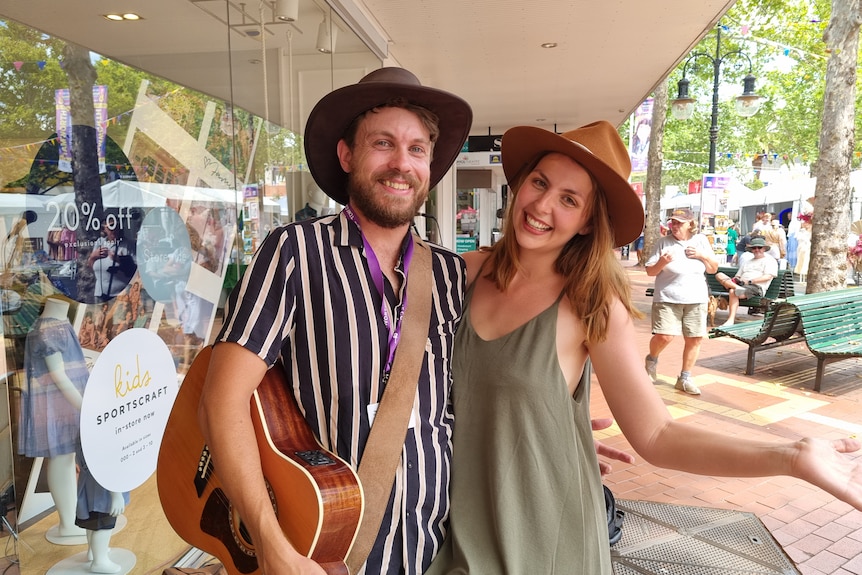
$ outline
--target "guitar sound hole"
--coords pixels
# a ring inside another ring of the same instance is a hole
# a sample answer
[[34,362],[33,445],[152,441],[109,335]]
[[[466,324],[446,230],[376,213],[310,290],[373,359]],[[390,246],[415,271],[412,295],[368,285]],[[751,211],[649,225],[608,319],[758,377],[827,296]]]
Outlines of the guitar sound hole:
[[242,521],[240,521],[239,528],[239,533],[240,537],[249,542],[253,544],[251,537],[246,527]]
[[[237,545],[241,548],[243,552],[250,556],[256,556],[254,543],[248,530],[236,510],[231,505],[230,516],[230,522],[234,539]],[[278,511],[274,492],[269,482],[265,480],[268,494],[277,517]]]

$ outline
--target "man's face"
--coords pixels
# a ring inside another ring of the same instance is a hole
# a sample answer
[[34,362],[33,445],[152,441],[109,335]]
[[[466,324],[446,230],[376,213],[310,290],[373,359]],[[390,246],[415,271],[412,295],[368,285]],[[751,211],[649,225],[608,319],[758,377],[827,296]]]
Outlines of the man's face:
[[428,196],[433,146],[427,129],[415,113],[401,108],[385,107],[375,112],[367,113],[357,130],[354,148],[350,149],[343,140],[338,143],[338,153],[342,168],[348,173],[348,191],[351,206],[372,222],[386,228],[396,228],[410,223]]
[[753,246],[749,248],[752,252],[755,259],[759,259],[765,256],[766,252],[766,247],[760,246]]

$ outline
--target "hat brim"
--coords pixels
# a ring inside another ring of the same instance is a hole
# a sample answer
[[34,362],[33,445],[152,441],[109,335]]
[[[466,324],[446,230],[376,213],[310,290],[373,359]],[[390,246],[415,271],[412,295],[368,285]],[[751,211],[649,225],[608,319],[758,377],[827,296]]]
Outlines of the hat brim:
[[555,152],[568,156],[586,169],[593,177],[603,191],[606,199],[611,228],[613,229],[615,248],[629,244],[639,237],[644,227],[644,210],[640,199],[627,180],[622,177],[608,165],[583,146],[547,130],[529,126],[521,126],[512,128],[505,132],[502,142],[502,162],[505,175],[511,185],[521,170],[541,152]]
[[450,93],[430,87],[405,85],[397,82],[371,82],[366,84],[360,83],[339,88],[323,97],[312,110],[306,123],[304,143],[308,165],[315,182],[331,198],[342,205],[348,203],[347,181],[348,177],[342,168],[337,155],[337,144],[353,120],[361,114],[396,98],[401,98],[432,111],[438,118],[439,136],[434,148],[430,171],[429,188],[433,188],[447,172],[459,154],[468,136],[472,122],[472,110],[466,101]]

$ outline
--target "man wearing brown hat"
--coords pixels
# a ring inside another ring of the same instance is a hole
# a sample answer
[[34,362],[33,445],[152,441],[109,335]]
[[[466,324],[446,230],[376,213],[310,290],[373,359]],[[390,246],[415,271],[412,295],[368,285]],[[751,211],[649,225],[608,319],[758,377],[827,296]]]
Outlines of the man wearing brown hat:
[[658,383],[657,367],[660,354],[678,334],[684,337],[682,369],[675,383],[675,389],[694,395],[700,394],[700,390],[691,379],[691,371],[697,360],[701,343],[707,332],[706,319],[709,295],[704,273],[716,273],[718,266],[714,252],[706,237],[697,233],[694,215],[689,208],[678,208],[673,211],[669,223],[670,233],[658,241],[652,255],[645,265],[647,275],[655,277],[654,296],[651,313],[653,335],[649,344],[649,353],[645,359],[645,368],[654,383]]
[[[468,135],[473,115],[468,104],[457,96],[421,85],[414,75],[401,68],[382,68],[323,97],[309,115],[305,135],[306,157],[316,184],[330,197],[347,207],[338,214],[299,222],[273,230],[259,248],[243,279],[227,300],[223,329],[216,340],[201,398],[201,425],[225,490],[254,541],[259,564],[266,575],[325,572],[293,547],[282,533],[267,492],[248,407],[251,396],[269,367],[283,369],[287,386],[320,444],[360,471],[376,410],[386,388],[399,344],[418,301],[407,298],[418,283],[430,284],[430,324],[421,325],[418,358],[418,388],[413,395],[413,411],[403,444],[397,450],[393,486],[378,509],[364,510],[381,514],[365,564],[365,574],[423,573],[442,542],[449,505],[450,448],[453,422],[449,399],[451,342],[462,311],[465,274],[462,260],[447,250],[426,243],[409,231],[414,217],[430,190],[449,170]],[[415,274],[430,268],[424,280]]]

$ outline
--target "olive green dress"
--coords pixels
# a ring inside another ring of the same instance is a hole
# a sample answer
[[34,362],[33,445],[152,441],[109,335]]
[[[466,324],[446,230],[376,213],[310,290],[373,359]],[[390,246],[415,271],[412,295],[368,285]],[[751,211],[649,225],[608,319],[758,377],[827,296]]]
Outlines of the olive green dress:
[[439,554],[427,572],[433,575],[449,574],[498,575],[598,575],[611,573],[606,510],[590,424],[588,383],[580,385],[572,398],[558,364],[555,338],[559,301],[513,332],[490,342],[480,339],[469,322],[469,304],[455,338],[453,396],[455,415],[450,531]]

